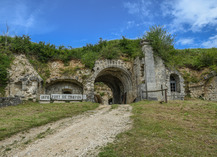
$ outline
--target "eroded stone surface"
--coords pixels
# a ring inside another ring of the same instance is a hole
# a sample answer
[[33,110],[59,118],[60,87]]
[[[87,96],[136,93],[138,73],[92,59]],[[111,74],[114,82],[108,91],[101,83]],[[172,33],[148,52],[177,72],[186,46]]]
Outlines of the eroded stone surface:
[[25,55],[16,55],[11,67],[8,71],[9,71],[9,83],[7,87],[6,88],[6,96],[18,96],[23,98],[21,99],[27,100],[29,99],[36,100],[39,94],[41,93],[42,85],[43,80],[42,79],[33,67],[29,62]]

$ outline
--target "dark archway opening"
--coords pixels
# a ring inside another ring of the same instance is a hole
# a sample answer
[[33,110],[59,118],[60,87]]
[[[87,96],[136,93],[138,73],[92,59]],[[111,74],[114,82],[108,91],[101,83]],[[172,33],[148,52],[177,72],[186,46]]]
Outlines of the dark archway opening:
[[112,93],[112,99],[111,97],[108,101],[108,104],[126,104],[127,102],[127,92],[132,88],[132,84],[130,80],[130,76],[123,70],[119,68],[113,67],[115,68],[108,68],[101,71],[98,75],[95,80],[95,84],[97,82],[102,82],[108,86],[111,89]]
[[63,91],[63,94],[72,94],[72,92],[68,91]]
[[108,101],[108,104],[111,105],[113,101],[113,99],[111,97]]
[[106,84],[111,90],[113,94],[112,93],[113,99],[112,105],[113,104],[121,104],[122,102],[121,98],[123,91],[123,86],[121,82],[116,78],[110,75],[105,75],[98,77],[96,80],[96,82],[102,82]]

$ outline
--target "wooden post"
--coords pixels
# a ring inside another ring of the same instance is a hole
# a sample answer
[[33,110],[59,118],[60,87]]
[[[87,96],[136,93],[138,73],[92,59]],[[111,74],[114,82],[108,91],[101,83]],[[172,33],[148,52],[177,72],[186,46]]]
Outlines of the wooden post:
[[165,101],[167,104],[167,89],[165,89]]
[[163,85],[161,85],[162,95],[163,97]]
[[147,81],[145,82],[146,84],[145,83],[146,89],[146,98],[148,101],[148,90],[147,85]]
[[148,101],[148,92],[146,88],[146,98]]

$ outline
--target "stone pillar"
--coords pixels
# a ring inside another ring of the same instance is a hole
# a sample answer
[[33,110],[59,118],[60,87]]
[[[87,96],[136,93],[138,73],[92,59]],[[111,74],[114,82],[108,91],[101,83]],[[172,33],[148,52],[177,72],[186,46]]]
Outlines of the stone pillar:
[[143,41],[142,45],[142,50],[144,54],[145,58],[144,72],[145,76],[144,75],[145,79],[145,91],[143,91],[143,97],[147,99],[152,100],[157,100],[157,93],[154,92],[148,93],[148,99],[146,96],[146,90],[149,91],[157,90],[156,87],[156,83],[155,66],[153,54],[153,51],[151,46],[147,41]]
[[92,81],[89,82],[88,80],[84,85],[83,92],[83,94],[87,96],[87,99],[84,101],[91,102],[95,102],[94,97],[94,82]]

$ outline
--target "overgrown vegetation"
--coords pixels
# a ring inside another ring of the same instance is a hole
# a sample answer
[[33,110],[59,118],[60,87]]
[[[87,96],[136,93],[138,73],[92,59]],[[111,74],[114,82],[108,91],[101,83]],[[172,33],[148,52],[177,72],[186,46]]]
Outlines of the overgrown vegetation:
[[11,50],[10,52],[8,42],[8,37],[6,34],[3,39],[0,35],[0,96],[4,94],[4,90],[7,85],[8,79],[8,72],[7,70],[10,66],[11,61],[12,63],[13,55],[11,54]]
[[172,55],[175,51],[174,44],[174,40],[175,40],[173,36],[167,32],[167,30],[162,26],[153,26],[149,28],[150,30],[146,32],[145,36],[144,34],[144,39],[148,40],[151,43],[154,53],[159,56],[164,60],[167,62],[169,62]]
[[74,67],[69,67],[62,69],[61,67],[60,71],[62,71],[60,73],[67,76],[74,75],[77,71],[81,69],[79,66],[75,66],[77,67],[72,68]]
[[187,67],[196,70],[200,70],[206,67],[207,68],[211,68],[209,69],[217,72],[217,48],[205,49],[191,49],[177,50],[174,48],[174,44],[175,38],[170,34],[168,32],[163,26],[152,26],[151,28],[150,26],[150,31],[146,32],[144,36],[145,39],[149,40],[153,48],[155,54],[161,57],[165,62],[168,67],[174,67],[178,68],[183,67]]
[[50,76],[50,71],[48,65],[48,64],[40,62],[40,61],[33,59],[35,58],[31,56],[27,57],[29,58],[29,62],[31,63],[34,68],[38,73],[44,81],[44,85],[45,84],[45,80],[47,80]]
[[4,140],[3,139],[12,135],[18,132],[24,131],[29,129],[30,128],[43,125],[50,122],[59,120],[59,119],[76,115],[81,113],[85,111],[95,109],[99,105],[95,103],[80,102],[78,103],[70,103],[58,104],[54,103],[50,104],[42,104],[31,102],[25,102],[27,103],[16,106],[12,106],[1,108],[0,109],[0,140]]
[[6,86],[8,81],[8,76],[7,78],[8,74],[7,69],[9,69],[10,65],[10,64],[12,61],[12,57],[13,56],[2,53],[0,53],[0,96],[2,92],[2,94],[4,94],[4,90]]
[[145,101],[132,104],[133,110],[133,117],[132,115],[133,124],[132,129],[118,135],[114,143],[110,144],[104,148],[100,154],[99,152],[100,157],[109,157],[132,156],[136,157],[147,156],[217,156],[217,143],[216,130],[217,118],[216,120],[217,103],[208,101],[196,100],[190,100],[188,101],[172,101],[166,104],[161,104],[155,101]]
[[176,50],[174,54],[171,57],[173,65],[175,65],[180,68],[181,67],[187,67],[196,70],[200,70],[207,67],[208,68],[210,68],[210,70],[215,71],[217,72],[217,48],[212,48],[210,49],[192,49]]
[[[8,52],[9,51],[15,54],[20,54],[20,53],[24,54],[28,56],[34,56],[34,58],[42,63],[47,63],[48,61],[59,60],[63,61],[65,63],[73,59],[80,59],[87,67],[92,68],[94,64],[95,60],[100,58],[107,59],[115,59],[119,58],[123,56],[131,58],[135,58],[137,56],[141,56],[142,54],[140,43],[140,39],[134,40],[126,39],[124,36],[123,39],[110,41],[102,40],[102,37],[97,44],[88,44],[81,48],[76,48],[61,46],[58,47],[52,44],[43,42],[36,43],[32,42],[29,36],[23,35],[23,36],[7,37]],[[0,36],[0,42],[3,49],[5,46],[5,36]]]

